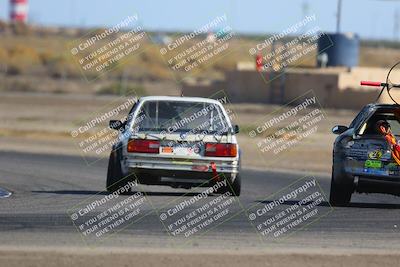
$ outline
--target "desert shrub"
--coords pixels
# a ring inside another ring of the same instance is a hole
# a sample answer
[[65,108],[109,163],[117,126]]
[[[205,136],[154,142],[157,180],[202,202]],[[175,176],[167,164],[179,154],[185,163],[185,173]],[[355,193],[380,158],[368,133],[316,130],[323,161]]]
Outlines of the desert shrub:
[[32,33],[32,31],[30,27],[26,24],[22,22],[15,22],[17,23],[12,23],[11,26],[13,33],[17,35],[28,35]]
[[5,21],[1,20],[0,21],[0,32],[1,32],[5,31],[8,27],[8,25]]
[[5,63],[7,61],[8,57],[8,53],[6,49],[2,47],[0,47],[0,63]]
[[23,68],[17,64],[15,65],[12,63],[10,63],[7,67],[7,72],[6,70],[7,75],[19,75],[23,73],[24,69],[25,68]]
[[162,65],[155,64],[151,64],[146,68],[148,71],[147,75],[146,75],[149,80],[160,80],[171,79],[172,75],[172,71],[166,67]]
[[100,95],[131,95],[135,93],[139,96],[146,95],[146,90],[143,86],[139,85],[130,85],[128,84],[124,89],[122,83],[118,82],[108,85],[107,85],[101,88],[96,93]]
[[40,65],[40,59],[39,55],[36,50],[31,47],[19,44],[17,44],[8,50],[8,54],[9,74],[20,74],[26,72],[34,66],[36,65]]
[[16,45],[9,49],[9,54],[11,58],[16,58],[23,59],[28,62],[36,64],[40,62],[40,57],[38,53],[35,49],[30,46],[23,45],[19,44]]
[[59,56],[56,55],[52,52],[47,50],[47,51],[42,52],[39,54],[40,62],[44,65],[50,65],[54,62],[58,60],[59,60]]
[[30,92],[35,91],[35,88],[29,83],[24,81],[20,81],[16,80],[17,81],[13,81],[6,83],[4,83],[2,90],[13,92]]

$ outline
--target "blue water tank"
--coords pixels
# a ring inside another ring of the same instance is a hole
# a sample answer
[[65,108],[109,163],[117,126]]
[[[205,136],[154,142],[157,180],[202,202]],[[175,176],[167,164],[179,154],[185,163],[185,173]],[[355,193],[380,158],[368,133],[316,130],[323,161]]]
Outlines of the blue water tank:
[[[318,54],[320,59],[325,58],[320,56],[324,54],[326,60],[327,58],[327,66],[335,66],[354,67],[358,65],[359,59],[359,54],[360,40],[358,35],[350,33],[346,34],[337,33],[335,34],[322,34],[318,41]],[[321,67],[321,60],[318,60],[318,66]]]

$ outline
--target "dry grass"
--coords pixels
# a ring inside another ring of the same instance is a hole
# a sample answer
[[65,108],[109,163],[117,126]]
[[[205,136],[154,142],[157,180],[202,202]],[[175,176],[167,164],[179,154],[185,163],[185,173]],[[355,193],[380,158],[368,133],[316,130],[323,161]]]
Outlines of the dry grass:
[[[1,34],[0,51],[0,73],[6,70],[9,75],[36,75],[39,73],[44,76],[57,78],[64,77],[72,79],[82,77],[78,65],[74,62],[69,50],[70,45],[80,37],[63,34],[47,34],[40,32],[24,31],[20,29],[18,34]],[[106,79],[118,78],[126,71],[131,79],[142,80],[169,80],[174,79],[170,70],[167,66],[166,62],[159,53],[159,46],[148,41],[145,45],[147,46],[144,52],[138,55],[132,57],[117,68],[105,75]],[[228,55],[219,58],[215,62],[211,62],[205,67],[201,66],[200,71],[191,73],[191,76],[196,76],[210,79],[222,77],[225,71],[235,68],[236,63],[240,61],[253,61],[254,59],[248,55],[248,47],[254,46],[258,41],[253,38],[243,37],[235,37],[230,41],[230,50]],[[375,47],[361,47],[360,66],[373,66],[386,67],[393,65],[393,59],[400,57],[400,50],[393,48]],[[301,62],[296,62],[302,66],[315,66],[315,52]],[[193,44],[187,44],[188,47]]]

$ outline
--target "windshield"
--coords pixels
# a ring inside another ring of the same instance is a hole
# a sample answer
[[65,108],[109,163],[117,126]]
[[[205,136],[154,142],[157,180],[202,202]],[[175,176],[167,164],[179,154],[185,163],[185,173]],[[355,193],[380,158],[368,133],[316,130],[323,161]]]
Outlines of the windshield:
[[170,133],[175,133],[190,132],[194,134],[205,133],[215,134],[216,133],[225,133],[228,128],[228,123],[219,105],[212,103],[206,103],[175,101],[146,101],[142,106],[135,121],[135,129],[137,132],[150,131]]

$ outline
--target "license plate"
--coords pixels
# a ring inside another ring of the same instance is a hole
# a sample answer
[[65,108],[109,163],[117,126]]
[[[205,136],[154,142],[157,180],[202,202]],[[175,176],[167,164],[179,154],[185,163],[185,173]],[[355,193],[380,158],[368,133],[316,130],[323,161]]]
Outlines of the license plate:
[[173,146],[169,145],[161,145],[160,148],[160,154],[166,155],[183,156],[193,156],[199,154],[199,149],[196,150],[196,149],[191,146],[186,144],[182,144],[178,143],[179,144],[174,144]]
[[174,155],[181,156],[190,156],[195,154],[192,148],[188,147],[181,147],[179,146],[174,148]]

